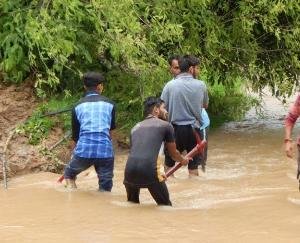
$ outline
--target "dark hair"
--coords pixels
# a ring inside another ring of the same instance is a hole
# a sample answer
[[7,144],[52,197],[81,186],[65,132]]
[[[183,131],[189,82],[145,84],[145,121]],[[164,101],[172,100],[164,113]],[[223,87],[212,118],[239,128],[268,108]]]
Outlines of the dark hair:
[[200,64],[200,62],[198,58],[192,55],[185,55],[184,57],[188,59],[190,63],[190,66],[196,66]]
[[83,75],[83,81],[84,85],[88,88],[92,88],[97,87],[98,84],[106,82],[104,77],[101,73],[95,72],[88,72]]
[[150,114],[152,113],[154,107],[158,107],[163,103],[165,102],[161,99],[157,97],[152,96],[147,98],[146,98],[144,102],[144,117],[145,117]]
[[180,55],[173,55],[168,58],[168,62],[170,66],[172,65],[172,61],[174,60],[178,60],[180,57]]
[[180,57],[178,60],[178,62],[179,68],[181,72],[188,72],[189,68],[190,68],[190,64],[187,58],[183,57]]
[[199,59],[194,56],[190,55],[186,55],[178,59],[178,64],[181,72],[188,72],[189,68],[192,66],[196,66],[200,64],[200,63]]

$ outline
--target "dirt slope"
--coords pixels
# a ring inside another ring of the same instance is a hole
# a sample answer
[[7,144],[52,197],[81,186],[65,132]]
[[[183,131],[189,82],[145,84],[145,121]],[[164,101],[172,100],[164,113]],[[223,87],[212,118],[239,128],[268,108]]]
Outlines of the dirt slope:
[[[40,145],[36,146],[28,144],[28,138],[22,135],[13,132],[18,125],[26,121],[30,116],[38,103],[33,93],[33,90],[29,83],[21,86],[10,86],[8,87],[0,84],[0,167],[0,180],[3,176],[2,169],[2,164],[3,160],[7,161],[7,172],[9,177],[16,175],[39,171],[61,172],[64,167],[64,164],[69,161],[71,155],[71,151],[68,141],[56,148],[50,153],[44,148],[49,148],[62,138],[65,135],[61,128],[53,128],[49,135]],[[128,142],[125,137],[126,136],[114,131],[113,136],[114,146],[117,154],[127,152],[128,146]],[[40,151],[47,151],[46,155]]]
[[[2,178],[2,162],[5,158],[7,162],[7,167],[8,175],[10,176],[18,174],[27,173],[35,169],[40,170],[40,166],[44,166],[50,161],[39,152],[42,146],[33,146],[28,144],[28,139],[24,136],[12,132],[17,126],[25,121],[31,114],[37,104],[35,97],[29,84],[26,84],[21,86],[11,86],[7,87],[3,85],[0,85],[0,156],[1,160],[0,173],[0,178]],[[48,141],[50,144],[54,142],[61,133],[60,129],[56,129],[50,137]],[[10,140],[11,133],[13,135]]]

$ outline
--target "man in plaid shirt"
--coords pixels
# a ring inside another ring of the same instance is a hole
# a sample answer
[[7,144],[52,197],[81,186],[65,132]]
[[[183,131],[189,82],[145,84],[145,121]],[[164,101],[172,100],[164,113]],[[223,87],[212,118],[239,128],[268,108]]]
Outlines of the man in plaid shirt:
[[[297,120],[300,115],[300,95],[299,93],[296,99],[296,100],[291,107],[285,119],[285,137],[284,141],[285,145],[285,151],[287,156],[291,158],[292,158],[293,154],[293,145],[291,135],[292,137],[292,131],[295,124]],[[298,156],[298,165],[297,178],[299,181],[300,171],[300,138],[299,136],[297,140]],[[299,182],[299,191],[300,189],[300,180]]]
[[64,176],[69,187],[76,188],[75,180],[77,175],[84,170],[93,165],[97,173],[99,180],[99,191],[111,191],[113,184],[112,180],[113,176],[114,160],[114,155],[111,137],[111,130],[115,129],[115,104],[107,98],[101,95],[103,89],[104,77],[99,73],[93,72],[89,72],[83,75],[83,81],[86,92],[85,96],[76,104],[72,111],[72,138],[74,142],[74,147],[73,155],[71,160],[65,169]]

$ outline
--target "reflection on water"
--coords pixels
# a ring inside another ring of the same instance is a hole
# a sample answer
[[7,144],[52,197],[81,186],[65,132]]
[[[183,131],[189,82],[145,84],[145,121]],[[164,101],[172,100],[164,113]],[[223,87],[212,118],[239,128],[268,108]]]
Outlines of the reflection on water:
[[268,127],[268,121],[260,119],[260,127],[248,117],[246,122],[231,123],[210,134],[208,167],[206,173],[197,178],[189,178],[186,167],[176,172],[176,177],[166,181],[174,207],[157,207],[146,189],[141,191],[141,204],[137,205],[126,202],[125,190],[122,183],[126,154],[118,155],[116,159],[114,185],[112,193],[97,193],[97,177],[94,171],[90,170],[78,177],[78,191],[69,191],[55,181],[60,176],[50,173],[31,174],[9,180],[9,190],[0,189],[0,230],[1,242],[145,242],[300,242],[299,228],[300,222],[300,195],[295,175],[295,161],[284,158],[282,140],[283,134],[282,125]]

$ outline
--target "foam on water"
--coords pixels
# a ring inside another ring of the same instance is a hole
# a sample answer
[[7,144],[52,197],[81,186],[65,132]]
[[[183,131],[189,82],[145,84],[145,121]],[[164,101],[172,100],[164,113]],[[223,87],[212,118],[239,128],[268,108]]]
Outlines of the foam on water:
[[126,201],[118,201],[115,200],[111,201],[111,204],[122,207],[135,207],[140,205],[141,204],[137,204]]
[[246,175],[246,171],[244,169],[240,168],[222,169],[214,168],[212,169],[208,168],[206,173],[202,176],[207,180],[220,180],[237,178],[242,177]]
[[178,209],[182,210],[193,209],[209,209],[214,208],[231,205],[231,207],[233,203],[237,203],[266,198],[270,197],[272,196],[251,196],[247,197],[243,197],[229,198],[218,199],[210,198],[196,199],[192,201],[185,202],[184,206],[179,204],[173,203],[177,210]]
[[300,196],[299,198],[289,197],[288,196],[287,200],[292,203],[298,205],[300,205]]
[[0,225],[0,229],[16,228],[24,228],[24,226],[20,225]]

